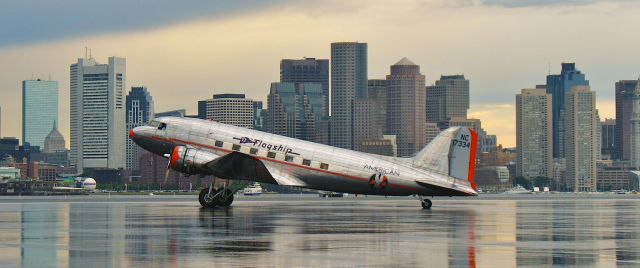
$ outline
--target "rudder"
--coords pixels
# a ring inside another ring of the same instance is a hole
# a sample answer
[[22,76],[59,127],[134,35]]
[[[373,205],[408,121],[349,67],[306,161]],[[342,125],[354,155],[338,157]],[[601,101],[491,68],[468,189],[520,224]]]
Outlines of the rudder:
[[434,172],[445,174],[458,179],[467,180],[473,189],[476,190],[476,185],[474,181],[476,157],[478,142],[478,137],[476,132],[468,128],[458,127],[452,127],[443,131],[413,158],[413,166],[419,168]]

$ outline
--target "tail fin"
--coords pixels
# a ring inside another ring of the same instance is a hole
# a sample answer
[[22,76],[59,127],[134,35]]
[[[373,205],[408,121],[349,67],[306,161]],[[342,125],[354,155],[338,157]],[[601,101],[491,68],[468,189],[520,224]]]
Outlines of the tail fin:
[[413,166],[419,168],[444,174],[459,179],[468,180],[472,188],[476,191],[476,185],[474,181],[476,157],[478,142],[477,133],[469,128],[457,127],[452,127],[443,131],[435,138],[413,158]]

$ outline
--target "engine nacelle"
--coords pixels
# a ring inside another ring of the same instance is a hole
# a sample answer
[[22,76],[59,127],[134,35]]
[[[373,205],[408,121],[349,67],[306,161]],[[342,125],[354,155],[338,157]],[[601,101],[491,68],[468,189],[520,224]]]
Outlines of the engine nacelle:
[[218,157],[218,156],[212,153],[205,151],[193,148],[189,148],[184,146],[175,146],[170,156],[169,167],[172,169],[182,173],[191,174],[197,174],[210,175],[211,172],[205,168],[205,165]]

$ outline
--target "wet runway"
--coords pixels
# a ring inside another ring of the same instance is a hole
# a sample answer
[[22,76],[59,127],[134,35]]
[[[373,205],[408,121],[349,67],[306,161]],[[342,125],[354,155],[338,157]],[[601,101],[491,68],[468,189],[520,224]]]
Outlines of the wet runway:
[[324,199],[291,196],[284,198],[240,198],[228,209],[200,209],[190,196],[168,199],[116,198],[108,199],[87,197],[65,200],[59,197],[43,202],[41,197],[10,201],[0,199],[0,266],[119,267],[202,267],[206,266],[283,267],[538,267],[565,266],[590,267],[640,267],[640,198],[630,198],[520,198],[512,200],[501,198],[436,199],[432,211],[422,211],[417,201],[410,198],[364,198]]

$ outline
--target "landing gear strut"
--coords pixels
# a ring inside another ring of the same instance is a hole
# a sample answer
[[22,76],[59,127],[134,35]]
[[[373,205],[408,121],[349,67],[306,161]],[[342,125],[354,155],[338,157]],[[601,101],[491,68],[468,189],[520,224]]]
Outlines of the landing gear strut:
[[425,209],[431,209],[432,205],[432,201],[430,199],[426,199],[419,195],[416,195],[415,197],[420,200],[421,204],[424,210]]
[[213,180],[209,187],[204,189],[200,191],[199,198],[199,202],[202,207],[226,207],[230,206],[233,202],[234,198],[234,194],[238,191],[244,188],[250,182],[246,181],[235,181],[232,183],[226,184],[221,188],[216,189],[212,187],[215,185]]
[[232,192],[228,189],[224,188],[218,189],[213,189],[210,193],[209,188],[204,188],[206,189],[201,190],[199,196],[199,202],[202,207],[214,207],[218,206],[223,207],[227,207],[231,205],[233,201],[234,197]]

